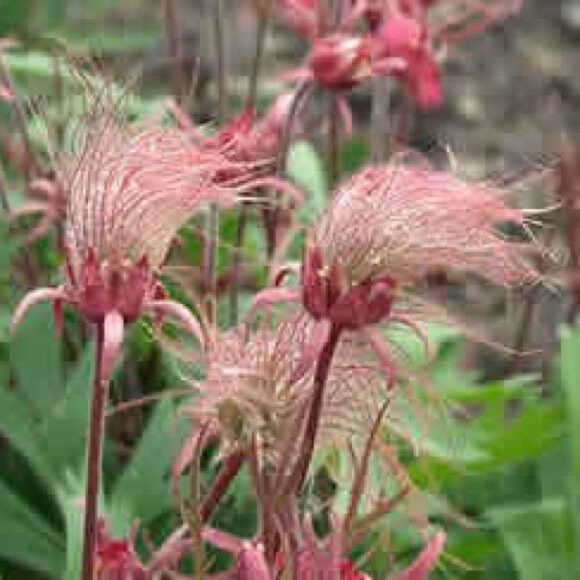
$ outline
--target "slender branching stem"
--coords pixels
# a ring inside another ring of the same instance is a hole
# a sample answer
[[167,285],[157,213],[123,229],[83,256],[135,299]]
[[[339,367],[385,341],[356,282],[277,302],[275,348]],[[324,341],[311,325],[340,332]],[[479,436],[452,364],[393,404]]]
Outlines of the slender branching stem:
[[230,326],[236,326],[239,318],[239,291],[241,268],[243,242],[247,220],[248,208],[244,202],[241,207],[237,219],[236,236],[233,250],[232,263],[232,277],[230,291]]
[[259,80],[261,67],[264,51],[265,42],[267,34],[269,20],[267,16],[258,18],[256,34],[256,43],[254,57],[252,61],[249,79],[248,92],[248,96],[246,106],[250,109],[255,109],[258,95]]
[[[217,205],[212,204],[208,211],[206,223],[206,234],[204,240],[204,275],[207,313],[211,323],[215,323],[217,314],[217,250],[219,243],[219,211]],[[224,26],[224,15],[223,0],[213,0],[213,19],[217,61],[218,107],[218,120],[220,124],[225,122],[227,115],[227,98],[226,65]]]
[[[311,91],[313,86],[311,80],[304,80],[297,88],[291,101],[281,134],[276,159],[276,176],[283,177],[285,173],[287,156],[292,136],[295,120],[301,105],[303,101]],[[278,239],[278,234],[281,211],[279,204],[278,194],[275,192],[271,192],[271,199],[274,206],[272,210],[266,212],[267,240],[267,255],[270,260],[275,254]]]
[[339,121],[339,116],[338,103],[336,97],[332,94],[329,95],[328,114],[329,130],[328,139],[328,160],[330,188],[332,189],[336,184],[339,176],[340,168],[340,160],[339,131],[338,127]]
[[96,330],[96,355],[88,437],[88,451],[86,477],[85,509],[83,543],[83,555],[82,580],[93,580],[95,568],[97,530],[98,500],[100,485],[102,448],[104,432],[104,421],[108,390],[108,381],[102,375],[102,367],[101,362],[103,357],[104,341],[104,324],[98,324]]
[[167,52],[171,59],[171,63],[173,90],[176,101],[182,105],[185,95],[183,73],[183,56],[180,29],[180,8],[179,6],[180,0],[164,0],[164,16],[166,47]]
[[0,203],[5,214],[9,216],[11,212],[11,207],[8,194],[8,186],[6,178],[1,160],[0,161]]
[[[248,208],[246,204],[242,204],[238,215],[235,242],[233,250],[232,263],[232,277],[230,291],[230,324],[233,326],[237,325],[239,317],[239,288],[243,240],[247,221],[247,216]],[[258,19],[256,35],[256,47],[249,78],[248,93],[246,107],[249,110],[255,110],[257,101],[260,71],[262,60],[269,19],[265,15]]]

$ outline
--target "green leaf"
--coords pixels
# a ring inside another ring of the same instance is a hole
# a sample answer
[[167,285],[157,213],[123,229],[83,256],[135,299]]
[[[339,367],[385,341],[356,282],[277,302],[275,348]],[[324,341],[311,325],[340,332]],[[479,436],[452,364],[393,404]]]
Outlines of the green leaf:
[[51,307],[47,304],[42,304],[32,308],[22,322],[15,336],[10,345],[10,360],[17,381],[18,389],[24,394],[32,409],[33,415],[42,420],[50,411],[56,400],[60,399],[64,388],[61,357],[61,342],[55,330]]
[[88,426],[89,402],[92,385],[92,375],[94,355],[94,347],[91,343],[86,349],[67,382],[63,394],[52,406],[44,430],[47,450],[54,473],[60,478],[64,475],[65,471],[72,470],[81,474],[84,468],[86,437]]
[[570,510],[573,515],[578,568],[580,569],[580,391],[579,387],[580,373],[580,325],[573,329],[564,328],[561,333],[560,377],[563,391],[567,421],[569,461],[568,470],[563,476],[568,485],[568,494],[571,502]]
[[323,164],[315,148],[308,141],[297,141],[291,148],[288,154],[287,165],[287,174],[293,181],[305,191],[306,195],[305,203],[300,209],[298,213],[301,223],[312,224],[322,212],[325,206],[328,187]]
[[0,433],[7,438],[15,449],[26,458],[34,472],[46,482],[51,480],[53,473],[42,439],[32,418],[27,403],[21,398],[17,392],[10,390],[5,386],[0,386]]
[[113,533],[121,535],[127,534],[133,522],[137,519],[145,523],[152,520],[169,508],[172,503],[170,488],[170,471],[172,462],[176,455],[184,425],[175,416],[175,409],[170,401],[166,400],[158,404],[136,449],[128,466],[116,483],[110,497],[109,508],[110,523]]
[[46,574],[55,579],[61,578],[64,562],[64,543],[62,537],[25,503],[16,495],[0,480],[0,557]]
[[574,547],[570,514],[566,502],[561,498],[550,498],[536,504],[495,508],[487,512],[488,517],[498,528],[519,572],[521,580],[555,580],[580,577],[580,568],[574,574]]

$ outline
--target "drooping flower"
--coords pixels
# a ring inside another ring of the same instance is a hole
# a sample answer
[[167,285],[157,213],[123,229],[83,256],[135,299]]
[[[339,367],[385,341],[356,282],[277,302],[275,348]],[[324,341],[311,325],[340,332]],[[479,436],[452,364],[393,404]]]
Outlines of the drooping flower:
[[217,185],[228,187],[238,193],[264,187],[271,187],[289,195],[298,205],[302,199],[301,193],[291,183],[276,177],[276,159],[292,99],[290,94],[279,95],[263,117],[258,117],[253,109],[246,109],[240,114],[234,117],[213,135],[205,135],[174,102],[169,102],[169,108],[179,125],[188,135],[201,154],[217,155],[225,161],[212,177]]
[[391,67],[388,72],[404,81],[407,85],[412,96],[422,109],[429,109],[438,107],[442,100],[441,73],[434,54],[428,28],[426,21],[414,18],[402,14],[389,17],[376,31],[373,37],[374,58],[378,60],[385,59],[400,60],[400,67]]
[[442,72],[436,56],[444,46],[481,33],[491,24],[517,11],[521,6],[521,0],[487,0],[483,1],[463,0],[458,1],[432,0],[390,0],[384,3],[374,2],[367,7],[366,16],[371,26],[373,42],[374,67],[377,73],[393,75],[405,83],[414,99],[422,109],[431,109],[440,106],[442,99]]

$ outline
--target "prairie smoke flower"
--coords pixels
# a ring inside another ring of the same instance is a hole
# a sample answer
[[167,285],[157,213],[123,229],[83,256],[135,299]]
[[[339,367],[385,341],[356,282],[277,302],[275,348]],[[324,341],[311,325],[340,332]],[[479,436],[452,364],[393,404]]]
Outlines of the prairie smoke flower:
[[340,33],[336,33],[315,39],[308,61],[308,65],[314,81],[325,88],[331,90],[348,90],[371,78],[371,44],[370,37],[361,37]]
[[73,156],[63,156],[57,169],[57,178],[63,185],[67,200],[64,238],[66,258],[65,283],[59,287],[34,290],[20,303],[13,316],[13,326],[17,324],[34,303],[46,299],[54,301],[57,315],[63,302],[71,304],[90,322],[106,328],[103,372],[107,374],[120,346],[124,324],[132,322],[142,313],[148,312],[160,317],[166,314],[176,317],[201,340],[202,332],[196,320],[184,306],[166,299],[162,288],[156,279],[156,274],[178,229],[203,203],[212,202],[228,205],[233,203],[235,198],[232,190],[215,183],[215,175],[228,164],[216,154],[195,150],[183,133],[175,130],[148,129],[138,130],[122,125],[111,111],[104,110],[102,105],[95,104],[95,110],[89,111]]
[[388,166],[369,167],[351,178],[336,191],[330,205],[309,238],[302,263],[300,288],[296,290],[284,287],[268,288],[255,298],[255,308],[282,301],[299,301],[316,322],[309,346],[304,352],[303,365],[306,369],[319,358],[330,337],[342,330],[362,331],[373,347],[390,380],[394,380],[394,369],[389,353],[375,327],[381,321],[401,322],[417,329],[405,307],[397,308],[401,290],[416,283],[433,271],[459,270],[476,274],[500,284],[511,285],[536,279],[533,270],[526,265],[523,254],[525,246],[505,240],[495,228],[498,223],[510,221],[523,226],[523,214],[506,206],[491,186],[481,183],[467,183],[446,172],[433,170],[426,165],[394,163]]
[[292,102],[292,94],[284,94],[277,97],[272,106],[262,117],[258,118],[253,109],[247,109],[233,118],[212,136],[206,136],[174,102],[169,102],[169,108],[181,128],[189,135],[193,144],[202,155],[215,155],[223,161],[213,176],[214,183],[239,193],[261,187],[271,187],[287,194],[297,203],[302,202],[302,195],[292,184],[275,176],[277,152],[281,142],[286,121]]
[[[412,96],[422,109],[430,109],[438,107],[442,101],[441,72],[435,53],[440,47],[481,33],[492,23],[516,12],[521,7],[521,0],[489,0],[484,2],[469,0],[446,2],[442,0],[390,0],[381,5],[374,3],[368,8],[366,15],[370,22],[373,34],[373,59],[377,62],[374,66],[377,73],[393,75],[403,81],[407,86]],[[431,7],[436,13],[432,19],[428,13]]]
[[407,85],[412,96],[422,109],[429,109],[438,107],[442,100],[441,73],[432,49],[426,22],[403,15],[388,18],[384,24],[377,29],[373,37],[374,57],[380,61],[389,62],[389,58],[400,61],[400,66],[392,67],[386,72],[403,80]]

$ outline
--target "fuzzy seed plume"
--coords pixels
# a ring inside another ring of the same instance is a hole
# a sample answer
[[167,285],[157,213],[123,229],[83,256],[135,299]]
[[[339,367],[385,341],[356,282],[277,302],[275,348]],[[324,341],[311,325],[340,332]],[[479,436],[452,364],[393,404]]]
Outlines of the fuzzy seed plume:
[[95,101],[79,125],[72,154],[64,156],[59,162],[59,175],[67,191],[68,200],[65,231],[65,240],[73,273],[79,272],[87,251],[91,248],[99,262],[120,260],[135,263],[145,256],[150,266],[155,268],[160,265],[177,230],[205,203],[233,204],[234,196],[227,188],[216,185],[215,176],[223,168],[222,157],[216,152],[203,152],[194,147],[185,133],[178,130],[154,127],[136,128],[123,123],[120,113],[111,107]]
[[520,227],[524,225],[523,213],[506,206],[499,191],[486,183],[469,183],[445,171],[435,170],[423,163],[407,164],[397,161],[389,165],[370,167],[355,175],[335,192],[333,200],[314,233],[314,241],[322,250],[326,264],[339,263],[351,284],[388,275],[401,284],[411,283],[434,271],[461,271],[474,273],[501,284],[522,283],[534,278],[534,271],[526,264],[525,253],[529,248],[527,244],[510,242],[496,227],[509,221]]

